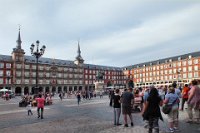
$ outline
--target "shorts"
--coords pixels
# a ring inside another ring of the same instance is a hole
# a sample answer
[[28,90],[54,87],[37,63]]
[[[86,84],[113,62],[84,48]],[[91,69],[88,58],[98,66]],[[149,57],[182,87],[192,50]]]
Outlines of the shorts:
[[131,106],[123,106],[122,109],[122,114],[131,114],[132,110]]
[[172,109],[168,115],[168,122],[171,122],[178,121],[178,106],[176,107],[177,106],[174,107],[173,105]]

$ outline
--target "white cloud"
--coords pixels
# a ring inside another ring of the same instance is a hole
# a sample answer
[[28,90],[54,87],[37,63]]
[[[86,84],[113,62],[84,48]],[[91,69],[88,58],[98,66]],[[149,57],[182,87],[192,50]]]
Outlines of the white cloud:
[[[82,0],[67,1],[63,0],[58,1],[54,0],[50,1],[46,0],[42,1],[37,0],[33,1],[19,0],[17,1],[8,0],[4,1],[0,1],[0,6],[1,10],[0,15],[1,19],[0,24],[0,53],[10,55],[12,48],[16,46],[17,32],[18,24],[22,25],[21,32],[23,44],[22,45],[27,55],[31,55],[29,50],[31,43],[32,43],[39,39],[42,46],[44,43],[47,47],[44,57],[70,60],[74,60],[77,53],[77,41],[80,37],[80,43],[83,57],[87,63],[92,63],[108,65],[120,65],[118,66],[128,65],[134,63],[135,58],[134,52],[137,52],[137,58],[143,59],[144,51],[150,47],[158,47],[159,50],[169,43],[169,46],[178,45],[182,48],[188,48],[186,42],[190,42],[191,47],[199,43],[198,35],[200,35],[200,30],[199,25],[200,21],[199,17],[200,11],[200,3],[186,0],[181,2],[177,1],[152,1],[114,0],[103,0],[99,1],[89,0],[82,1]],[[146,61],[150,60],[156,57],[156,55],[147,56]],[[189,50],[196,50],[196,48],[191,49]],[[11,48],[6,46],[8,44]]]

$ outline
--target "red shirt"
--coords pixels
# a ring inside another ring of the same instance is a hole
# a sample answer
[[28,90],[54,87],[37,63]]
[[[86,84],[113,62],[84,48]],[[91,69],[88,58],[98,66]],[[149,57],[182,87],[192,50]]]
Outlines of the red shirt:
[[182,91],[182,98],[188,98],[188,94],[190,89],[188,88],[190,87],[184,87]]
[[44,104],[45,100],[44,98],[36,98],[37,103],[37,107],[40,108],[44,108]]

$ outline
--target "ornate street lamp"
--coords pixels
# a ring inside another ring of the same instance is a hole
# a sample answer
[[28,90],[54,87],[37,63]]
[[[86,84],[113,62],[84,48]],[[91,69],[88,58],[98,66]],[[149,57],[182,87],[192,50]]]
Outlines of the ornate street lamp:
[[34,89],[34,94],[38,94],[38,88],[39,90],[38,85],[38,59],[44,54],[46,47],[44,44],[40,50],[39,50],[38,46],[39,48],[39,43],[40,43],[38,39],[36,42],[37,47],[35,52],[34,49],[35,45],[33,43],[30,48],[31,52],[31,55],[35,57],[36,59],[36,85]]
[[11,78],[11,76],[9,72],[8,72],[6,76],[7,80],[7,85],[8,89],[10,89],[9,86],[9,81]]

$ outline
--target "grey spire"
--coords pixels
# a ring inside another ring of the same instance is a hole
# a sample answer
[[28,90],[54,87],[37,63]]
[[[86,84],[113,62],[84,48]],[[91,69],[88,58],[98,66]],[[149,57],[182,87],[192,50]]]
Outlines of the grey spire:
[[84,61],[82,57],[81,56],[81,52],[79,42],[78,40],[78,49],[77,54],[78,54],[76,58],[76,59],[79,63],[83,63]]
[[78,57],[81,57],[81,52],[79,42],[78,40],[78,49],[77,54],[78,52]]
[[19,29],[18,38],[16,42],[17,42],[16,48],[13,48],[13,52],[11,53],[16,53],[16,52],[25,54],[25,53],[21,46],[22,42],[21,39],[20,30],[20,26]]
[[20,27],[19,27],[18,40],[16,41],[17,43],[16,49],[21,49],[21,42],[22,44],[20,33]]

